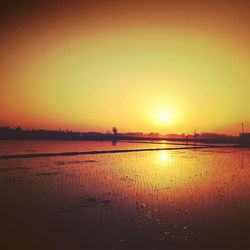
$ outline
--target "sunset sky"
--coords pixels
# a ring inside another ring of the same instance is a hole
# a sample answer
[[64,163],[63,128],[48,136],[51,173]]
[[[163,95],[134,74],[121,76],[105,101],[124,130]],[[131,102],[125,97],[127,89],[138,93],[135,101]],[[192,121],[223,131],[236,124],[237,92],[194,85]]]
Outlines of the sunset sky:
[[195,128],[199,132],[216,132],[237,134],[241,128],[241,122],[245,123],[246,130],[250,130],[250,8],[249,1],[126,1],[72,1],[1,1],[0,12],[0,52],[1,56],[0,93],[0,126],[21,126],[25,128],[68,129],[83,131],[102,131],[111,130],[112,126],[117,126],[120,132],[133,131],[171,133],[192,133]]

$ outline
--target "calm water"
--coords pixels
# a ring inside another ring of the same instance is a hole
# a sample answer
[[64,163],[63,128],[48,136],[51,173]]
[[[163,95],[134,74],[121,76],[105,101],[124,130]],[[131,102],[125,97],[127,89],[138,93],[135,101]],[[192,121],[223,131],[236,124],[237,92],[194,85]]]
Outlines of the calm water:
[[[0,156],[3,155],[17,154],[46,153],[69,152],[95,151],[108,150],[136,149],[155,148],[179,147],[183,147],[182,143],[176,143],[166,144],[162,141],[158,142],[145,142],[113,141],[54,141],[0,141]],[[183,144],[186,146],[190,146],[190,144]]]
[[[0,160],[0,195],[1,199],[0,214],[1,228],[0,236],[3,249],[87,249],[91,250],[114,249],[249,249],[250,217],[250,150],[219,148],[221,149],[206,149],[140,152],[132,153],[102,154],[60,157]],[[97,150],[166,147],[165,145],[134,143],[119,143],[115,145],[110,142],[52,142],[0,142],[0,155],[6,154],[21,153],[34,150],[42,152],[51,152]]]

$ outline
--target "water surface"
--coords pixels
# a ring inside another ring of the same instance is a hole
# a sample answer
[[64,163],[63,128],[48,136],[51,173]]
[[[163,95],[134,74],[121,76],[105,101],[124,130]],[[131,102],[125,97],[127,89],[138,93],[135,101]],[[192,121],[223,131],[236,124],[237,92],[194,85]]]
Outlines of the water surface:
[[[250,222],[250,151],[246,149],[223,148],[219,149],[206,149],[141,152],[117,154],[69,156],[63,157],[0,160],[0,190],[1,204],[0,211],[2,243],[5,249],[144,249],[245,249],[249,242]],[[70,143],[48,142],[53,146],[51,150],[79,148],[80,143],[74,142],[70,147]],[[90,150],[98,148],[116,147],[110,142],[89,143]],[[144,144],[125,143],[120,147],[129,148],[144,147]],[[26,146],[18,152],[37,147],[32,146],[32,142],[28,142]],[[3,153],[16,151],[9,144],[8,149]],[[48,146],[39,150],[50,150]]]

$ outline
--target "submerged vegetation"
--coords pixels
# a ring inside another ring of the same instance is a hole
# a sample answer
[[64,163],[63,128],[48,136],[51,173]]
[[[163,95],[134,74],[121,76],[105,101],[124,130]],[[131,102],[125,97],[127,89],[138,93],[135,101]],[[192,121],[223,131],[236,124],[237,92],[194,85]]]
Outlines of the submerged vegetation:
[[90,154],[78,155],[20,159],[0,159],[0,195],[3,200],[0,210],[2,245],[4,249],[37,249],[37,245],[42,249],[57,249],[134,250],[141,249],[150,250],[181,249],[230,250],[245,249],[249,242],[249,198],[250,150],[242,148],[219,147],[215,148],[198,148],[187,150],[178,150],[178,144],[174,150],[143,151],[137,154],[133,153],[133,148],[148,147],[152,148],[157,144],[119,142],[113,147],[112,142],[62,141],[0,141],[3,149],[9,146],[9,152],[16,153],[21,149],[28,150],[35,149],[40,153],[44,147],[51,152],[57,150],[61,152],[66,150],[77,151],[76,146],[82,151],[93,150],[100,150],[107,151],[111,148],[124,147],[128,152],[121,154]]

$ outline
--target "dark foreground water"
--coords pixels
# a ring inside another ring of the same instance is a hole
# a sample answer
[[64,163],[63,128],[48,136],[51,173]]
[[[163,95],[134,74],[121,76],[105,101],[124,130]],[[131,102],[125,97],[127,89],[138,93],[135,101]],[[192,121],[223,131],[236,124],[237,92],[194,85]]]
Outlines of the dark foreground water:
[[[122,249],[233,249],[250,249],[250,150],[229,148],[198,149],[177,150],[117,153],[71,156],[0,160],[0,249],[83,249],[89,250]],[[0,142],[0,155],[38,152],[42,153],[76,151],[106,150],[169,147],[174,145],[161,145],[136,143],[86,142],[49,142]]]

